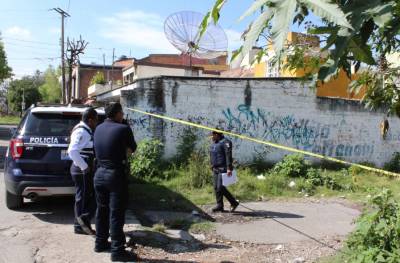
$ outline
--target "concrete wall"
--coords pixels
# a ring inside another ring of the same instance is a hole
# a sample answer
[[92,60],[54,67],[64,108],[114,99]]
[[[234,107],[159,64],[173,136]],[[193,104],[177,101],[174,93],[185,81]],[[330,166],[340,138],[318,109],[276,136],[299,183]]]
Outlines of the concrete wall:
[[[367,111],[358,102],[335,99],[317,98],[312,90],[302,86],[301,82],[295,79],[206,79],[178,77],[160,77],[150,79],[138,80],[132,90],[121,91],[121,101],[124,107],[132,107],[198,123],[213,127],[219,125],[234,132],[313,152],[340,158],[354,162],[372,162],[379,166],[390,160],[394,152],[398,151],[400,140],[400,119],[389,117],[390,129],[386,141],[381,138],[379,127],[385,113]],[[176,152],[176,143],[184,128],[182,125],[131,112],[125,108],[128,118],[138,139],[157,137],[164,141],[166,157],[172,157]],[[242,162],[250,162],[256,157],[261,157],[271,161],[278,161],[288,152],[233,138],[235,158]]]

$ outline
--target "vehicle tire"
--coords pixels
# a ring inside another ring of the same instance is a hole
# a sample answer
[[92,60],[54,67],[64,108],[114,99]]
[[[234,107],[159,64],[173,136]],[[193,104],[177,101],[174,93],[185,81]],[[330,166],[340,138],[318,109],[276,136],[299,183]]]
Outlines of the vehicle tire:
[[6,192],[6,204],[7,208],[11,209],[12,210],[18,209],[22,207],[23,203],[23,197],[21,196],[15,195],[7,191]]

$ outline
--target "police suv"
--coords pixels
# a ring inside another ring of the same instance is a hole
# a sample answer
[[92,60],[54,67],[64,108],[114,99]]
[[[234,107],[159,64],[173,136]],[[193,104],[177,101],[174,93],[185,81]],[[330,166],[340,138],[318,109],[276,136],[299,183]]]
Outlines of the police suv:
[[[12,131],[12,137],[5,157],[4,176],[6,191],[6,204],[9,209],[17,209],[23,206],[23,197],[34,200],[39,197],[48,196],[71,195],[75,192],[74,185],[71,178],[70,173],[71,160],[68,156],[67,150],[72,130],[81,120],[81,115],[87,107],[83,105],[47,105],[36,106],[32,105],[26,112],[16,130]],[[104,109],[96,109],[99,115],[99,123],[104,119]]]

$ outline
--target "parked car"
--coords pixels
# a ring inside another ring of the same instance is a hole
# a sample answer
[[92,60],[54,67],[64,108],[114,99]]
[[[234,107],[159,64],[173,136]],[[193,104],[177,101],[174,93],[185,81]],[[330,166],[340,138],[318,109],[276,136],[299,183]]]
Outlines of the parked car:
[[[57,105],[39,106],[33,106],[25,113],[18,126],[13,132],[5,158],[4,170],[4,174],[6,197],[6,204],[9,209],[19,209],[23,204],[24,197],[34,200],[40,197],[50,196],[71,195],[75,192],[69,169],[72,162],[67,153],[71,133],[74,126],[80,122],[82,112],[88,107],[83,105],[74,105],[70,106]],[[96,109],[99,115],[99,121],[104,120],[104,109]]]

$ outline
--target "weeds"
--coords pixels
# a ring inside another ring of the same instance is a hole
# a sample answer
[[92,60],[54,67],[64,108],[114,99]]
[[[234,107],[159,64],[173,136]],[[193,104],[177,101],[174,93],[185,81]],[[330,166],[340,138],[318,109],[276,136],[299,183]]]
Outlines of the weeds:
[[392,159],[382,167],[384,168],[382,169],[387,170],[393,172],[400,173],[400,154],[399,152],[395,152],[397,153],[394,153]]
[[161,173],[161,168],[160,170],[162,153],[163,149],[163,145],[160,141],[156,140],[142,140],[139,144],[134,156],[131,160],[130,165],[130,172],[133,177],[140,178],[152,178],[159,177]]
[[167,228],[166,227],[164,224],[155,224],[154,226],[153,224],[152,230],[156,232],[162,233],[166,233]]
[[198,137],[196,133],[194,128],[190,127],[185,127],[187,128],[184,128],[181,135],[180,134],[180,139],[177,146],[177,154],[175,158],[176,160],[175,162],[178,166],[187,164],[191,156],[195,151]]
[[391,191],[385,188],[381,193],[375,196],[371,199],[370,204],[377,209],[376,210],[365,214],[359,219],[357,228],[354,233],[350,236],[347,242],[348,250],[347,257],[349,262],[357,262],[361,263],[374,262],[400,262],[400,211],[399,204],[395,202]]
[[282,161],[276,164],[273,169],[273,172],[276,173],[289,177],[301,177],[306,175],[307,170],[310,166],[310,164],[306,161],[305,160],[303,156],[299,154],[296,154],[292,155],[288,155],[284,157]]

